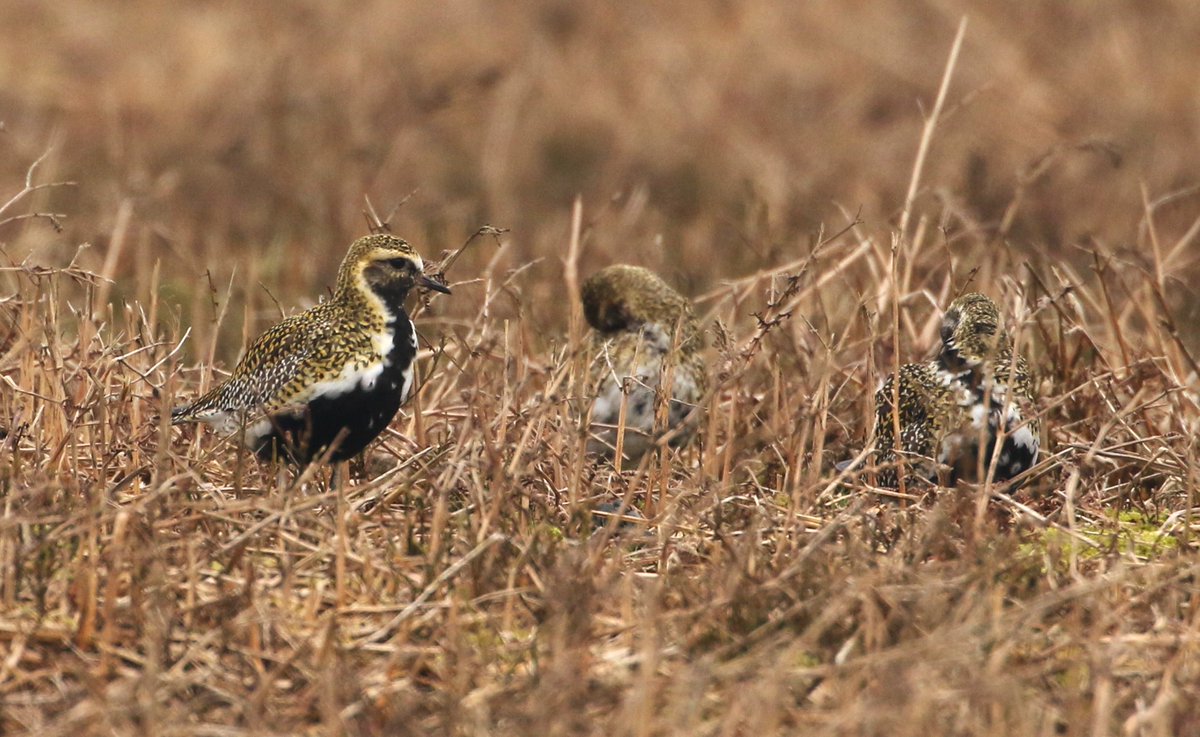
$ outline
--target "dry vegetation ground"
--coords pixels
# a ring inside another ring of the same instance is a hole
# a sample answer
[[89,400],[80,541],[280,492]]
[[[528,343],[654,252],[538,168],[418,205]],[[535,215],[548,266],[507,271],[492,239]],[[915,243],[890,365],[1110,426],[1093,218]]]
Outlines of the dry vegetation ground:
[[[0,733],[60,735],[415,734],[587,735],[1200,735],[1200,603],[1197,506],[1198,225],[1200,16],[1191,0],[993,3],[932,0],[585,3],[562,1],[319,4],[6,1],[0,12],[0,450]],[[363,194],[384,214],[415,189],[391,224],[435,260],[487,222],[511,229],[500,239],[479,238],[447,272],[456,292],[419,309],[427,344],[423,388],[340,496],[319,468],[302,477],[261,465],[211,435],[166,427],[163,409],[208,385],[258,330],[321,294],[350,239],[364,232]],[[935,340],[940,306],[968,286],[998,298],[1038,372],[1045,454],[1026,485],[1011,496],[964,488],[897,506],[830,468],[867,442],[872,388],[894,359],[914,360]],[[576,414],[578,312],[565,291],[574,276],[619,259],[651,266],[696,298],[708,321],[715,389],[698,445],[620,472],[585,460]],[[962,13],[971,20],[906,227],[900,228],[918,144]],[[620,499],[645,518],[593,529],[592,509]],[[29,183],[48,186],[18,196],[30,165],[52,144]]]

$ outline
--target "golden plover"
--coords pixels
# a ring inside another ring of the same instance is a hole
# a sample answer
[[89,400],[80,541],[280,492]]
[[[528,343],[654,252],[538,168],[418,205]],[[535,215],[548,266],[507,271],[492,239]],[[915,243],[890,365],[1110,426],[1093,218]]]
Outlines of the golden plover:
[[[589,452],[610,457],[616,450],[622,405],[626,406],[622,456],[635,459],[646,453],[665,432],[680,429],[670,442],[678,446],[687,440],[694,428],[693,412],[705,388],[706,379],[702,357],[703,337],[689,301],[646,268],[615,264],[592,275],[582,286],[581,295],[585,316],[594,331],[591,342],[591,385],[595,391],[591,409]],[[657,397],[669,374],[670,385],[665,423],[656,422]]]
[[[1015,356],[995,303],[983,294],[968,293],[955,300],[945,314],[941,330],[942,345],[938,356],[928,363],[903,365],[900,369],[898,387],[900,436],[899,447],[908,470],[906,477],[937,482],[939,467],[949,467],[951,481],[958,479],[982,481],[978,473],[980,444],[982,438],[984,464],[992,463],[996,439],[1003,430],[1004,438],[992,479],[1004,482],[1033,466],[1039,449],[1039,422],[1033,415],[1034,397],[1027,365],[1022,356]],[[882,467],[877,478],[881,486],[896,487],[893,399],[893,377],[889,376],[876,393],[876,463]]]
[[417,335],[402,303],[416,285],[447,294],[451,290],[424,275],[422,259],[405,240],[383,233],[357,239],[341,264],[332,298],[273,326],[252,343],[228,379],[192,403],[172,410],[172,424],[203,421],[224,435],[236,436],[262,458],[283,457],[305,465],[327,451],[334,462],[355,456],[386,428],[412,389]]

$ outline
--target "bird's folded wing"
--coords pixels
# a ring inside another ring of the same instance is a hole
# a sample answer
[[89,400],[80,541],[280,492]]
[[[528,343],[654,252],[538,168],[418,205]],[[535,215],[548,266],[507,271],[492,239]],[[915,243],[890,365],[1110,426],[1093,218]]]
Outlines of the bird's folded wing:
[[268,414],[305,401],[308,388],[315,384],[336,377],[350,354],[350,347],[338,343],[328,324],[311,318],[310,313],[302,313],[286,319],[267,330],[255,341],[238,363],[229,379],[192,403],[173,412],[173,422],[203,420],[214,415],[229,413],[245,413],[251,418],[260,414]]

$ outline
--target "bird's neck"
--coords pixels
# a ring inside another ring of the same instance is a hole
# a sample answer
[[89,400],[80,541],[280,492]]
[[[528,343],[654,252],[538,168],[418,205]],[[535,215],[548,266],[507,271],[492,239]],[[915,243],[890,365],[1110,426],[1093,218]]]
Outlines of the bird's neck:
[[964,356],[955,344],[947,342],[936,358],[939,369],[954,375],[957,375],[971,370],[979,364],[978,360],[973,361]]
[[1006,335],[1001,334],[992,341],[982,341],[971,338],[962,344],[952,339],[944,340],[942,348],[938,355],[937,361],[941,368],[952,373],[960,373],[968,371],[976,371],[989,362],[1000,363],[1007,361],[1012,354]]
[[981,388],[985,382],[1000,381],[1009,381],[1013,359],[1011,350],[1006,342],[1001,342],[986,359],[982,356],[962,354],[959,349],[951,344],[946,344],[937,359],[938,368],[951,375],[964,385],[974,389]]
[[333,299],[356,313],[375,315],[380,325],[392,325],[402,318],[407,319],[403,304],[409,290],[384,290],[366,289],[356,286],[345,288],[339,288],[335,293]]

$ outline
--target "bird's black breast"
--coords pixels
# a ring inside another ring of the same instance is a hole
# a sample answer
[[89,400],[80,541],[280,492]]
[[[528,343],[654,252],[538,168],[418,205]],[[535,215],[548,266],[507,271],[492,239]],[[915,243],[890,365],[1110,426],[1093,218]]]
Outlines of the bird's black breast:
[[[1016,442],[1013,434],[1007,434],[1004,439],[997,462],[997,466],[994,475],[995,481],[1006,481],[1022,473],[1032,467],[1036,460],[1036,448]],[[989,460],[993,457],[996,440],[999,434],[999,427],[1003,422],[998,411],[993,411],[989,418],[988,439],[984,457]],[[1011,427],[1005,430],[1011,433]]]
[[415,330],[406,314],[400,310],[396,319],[390,323],[393,341],[383,369],[373,381],[361,381],[347,391],[316,396],[304,406],[294,411],[272,417],[273,429],[259,441],[255,451],[263,458],[282,457],[305,465],[321,455],[329,448],[334,447],[329,459],[334,462],[345,460],[358,454],[383,431],[394,417],[411,387],[405,385],[412,379],[409,371],[416,354]]

